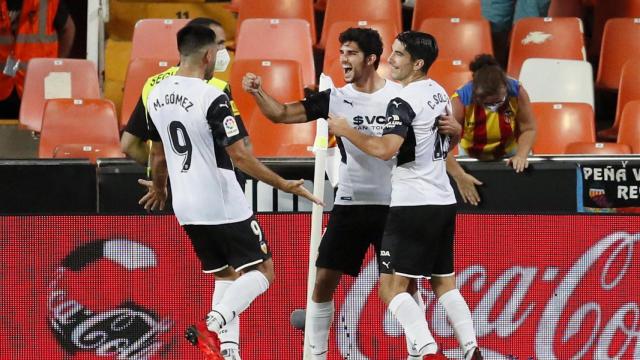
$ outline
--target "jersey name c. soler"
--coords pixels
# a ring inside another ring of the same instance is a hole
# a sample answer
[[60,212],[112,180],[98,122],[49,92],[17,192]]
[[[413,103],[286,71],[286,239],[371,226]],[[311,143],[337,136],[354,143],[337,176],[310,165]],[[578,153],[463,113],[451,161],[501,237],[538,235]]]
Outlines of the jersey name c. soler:
[[207,84],[202,79],[179,76],[170,76],[154,87],[147,100],[150,119],[150,138],[155,141],[162,141],[168,169],[173,199],[172,203],[175,214],[180,224],[222,224],[242,221],[251,216],[252,212],[236,179],[230,157],[224,148],[248,135],[241,120],[234,118],[228,97],[221,91]]
[[[388,102],[397,95],[402,88],[399,84],[387,80],[385,86],[374,93],[365,93],[355,90],[351,83],[341,88],[332,88],[309,97],[303,101],[309,120],[327,117],[329,113],[345,118],[353,128],[369,135],[381,136],[386,122],[385,113]],[[391,197],[391,170],[395,161],[384,161],[364,153],[345,138],[338,138],[337,142],[341,155],[341,162],[339,168],[339,184],[334,203],[340,205],[389,205]]]
[[451,113],[450,101],[445,90],[435,81],[429,79],[413,82],[403,88],[398,97],[393,99],[389,104],[387,110],[387,125],[383,134],[395,134],[404,137],[404,141],[397,155],[397,165],[392,172],[392,195],[391,206],[442,205],[455,204],[456,200],[446,172],[446,158],[449,148],[449,137],[438,133],[437,124],[437,118],[446,112]]

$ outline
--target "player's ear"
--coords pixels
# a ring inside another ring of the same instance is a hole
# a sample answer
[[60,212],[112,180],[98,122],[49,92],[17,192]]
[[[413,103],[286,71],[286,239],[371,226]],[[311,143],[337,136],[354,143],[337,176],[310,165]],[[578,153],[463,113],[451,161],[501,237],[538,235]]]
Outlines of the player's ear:
[[374,54],[370,54],[366,59],[366,64],[369,65],[373,65],[377,59],[377,56]]
[[414,66],[413,67],[415,71],[417,71],[421,69],[424,65],[424,61],[423,59],[419,59],[414,62]]

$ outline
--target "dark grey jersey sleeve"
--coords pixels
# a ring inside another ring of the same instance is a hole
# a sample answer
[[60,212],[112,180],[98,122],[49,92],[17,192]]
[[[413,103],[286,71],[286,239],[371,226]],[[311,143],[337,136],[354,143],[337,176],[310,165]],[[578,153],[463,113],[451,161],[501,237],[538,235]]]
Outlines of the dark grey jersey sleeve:
[[220,94],[211,104],[208,109],[206,117],[212,132],[215,143],[219,146],[226,147],[242,139],[248,135],[243,123],[240,117],[235,117],[233,113],[229,99],[226,94]]
[[315,120],[319,118],[328,118],[329,112],[329,108],[330,96],[331,88],[326,90],[312,94],[301,101],[306,113],[307,121],[311,121]]
[[412,123],[412,122],[416,115],[411,106],[407,102],[402,99],[397,97],[390,101],[387,107],[386,113],[387,123],[383,131],[383,135],[390,134],[395,134],[404,138],[407,134],[408,130]]

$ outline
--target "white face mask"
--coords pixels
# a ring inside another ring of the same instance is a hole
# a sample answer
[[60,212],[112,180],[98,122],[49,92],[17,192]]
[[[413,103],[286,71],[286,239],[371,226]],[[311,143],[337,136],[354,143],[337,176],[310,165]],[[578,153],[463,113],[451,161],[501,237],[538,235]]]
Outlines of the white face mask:
[[229,64],[231,59],[229,54],[227,50],[225,49],[221,49],[217,51],[214,71],[217,72],[224,72]]
[[490,111],[492,112],[496,112],[503,106],[506,101],[506,96],[500,101],[495,103],[489,104],[484,104],[484,107]]

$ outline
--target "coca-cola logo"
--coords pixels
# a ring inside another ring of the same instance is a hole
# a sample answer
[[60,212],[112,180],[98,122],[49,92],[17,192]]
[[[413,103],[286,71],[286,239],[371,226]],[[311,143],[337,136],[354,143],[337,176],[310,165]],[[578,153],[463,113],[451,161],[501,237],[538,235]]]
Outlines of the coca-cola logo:
[[[495,273],[497,264],[473,262],[457,274],[458,286],[466,297],[475,299],[470,305],[478,340],[485,358],[492,359],[534,358],[547,360],[562,359],[640,359],[640,299],[639,295],[640,263],[636,247],[640,240],[640,233],[615,232],[598,240],[581,253],[551,253],[544,251],[544,258],[532,260],[532,254],[523,252],[501,263],[499,273]],[[376,326],[361,324],[371,322],[371,308],[384,308],[378,305],[372,307],[371,302],[378,302],[376,290],[378,276],[376,260],[372,258],[347,292],[338,318],[340,322],[336,328],[336,343],[343,358],[367,360],[377,352],[368,337],[375,337]],[[432,293],[421,288],[427,307],[427,317],[432,333],[439,339],[454,339],[454,333],[448,323],[444,310]],[[387,338],[382,342],[376,339],[378,346],[384,347],[394,343],[398,357],[403,354],[404,335],[400,326],[388,312],[373,316],[382,321],[384,333]],[[456,345],[444,349],[448,356],[458,358],[462,355]],[[499,249],[500,244],[489,245]],[[522,349],[531,349],[526,354]]]
[[[98,356],[114,356],[118,359],[146,359],[168,346],[168,341],[164,339],[173,325],[172,319],[162,319],[151,309],[146,308],[133,300],[124,298],[116,304],[105,301],[93,308],[84,303],[78,296],[87,289],[75,289],[88,283],[92,283],[92,279],[85,279],[78,285],[69,279],[87,273],[89,268],[115,264],[126,272],[143,271],[157,267],[156,253],[150,248],[132,240],[98,240],[79,246],[66,256],[56,271],[53,280],[49,283],[48,302],[48,322],[59,344],[70,354],[85,351],[91,352]],[[94,293],[91,299],[109,299],[113,301],[114,294]],[[119,276],[112,271],[104,276]]]

